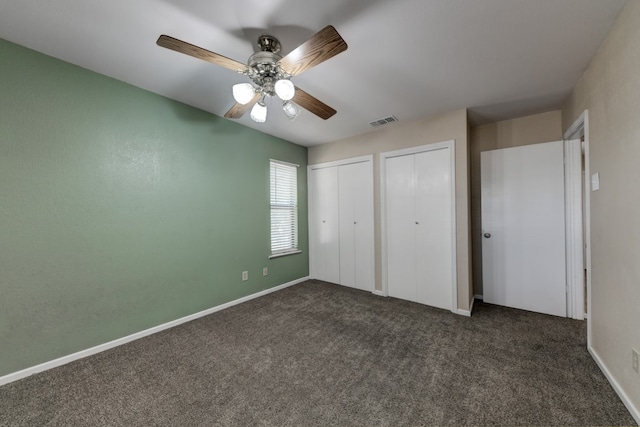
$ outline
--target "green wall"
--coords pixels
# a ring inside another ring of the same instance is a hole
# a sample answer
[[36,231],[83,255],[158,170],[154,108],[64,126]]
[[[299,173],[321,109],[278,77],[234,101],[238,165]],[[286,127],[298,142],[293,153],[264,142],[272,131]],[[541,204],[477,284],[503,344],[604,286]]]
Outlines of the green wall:
[[[0,372],[1,376],[170,321],[308,275],[306,180],[307,149],[19,46],[0,39]],[[300,245],[304,253],[269,260],[269,158],[299,163]],[[241,282],[241,270],[249,270],[249,281]],[[269,267],[269,275],[262,278],[262,267]]]

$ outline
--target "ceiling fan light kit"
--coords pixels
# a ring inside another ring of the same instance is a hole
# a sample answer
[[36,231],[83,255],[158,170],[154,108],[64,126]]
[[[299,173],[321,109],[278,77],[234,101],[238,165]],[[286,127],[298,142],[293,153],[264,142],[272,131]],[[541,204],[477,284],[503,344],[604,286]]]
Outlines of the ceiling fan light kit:
[[300,114],[300,110],[298,106],[294,103],[289,101],[284,101],[283,104],[283,110],[286,116],[291,120],[295,120],[296,117]]
[[236,104],[225,114],[224,118],[241,118],[250,108],[252,120],[261,123],[266,121],[267,109],[265,101],[267,97],[278,96],[283,102],[282,107],[285,115],[293,121],[300,113],[300,106],[325,120],[333,116],[337,111],[295,86],[289,79],[321,63],[346,50],[347,44],[332,26],[327,26],[283,58],[278,54],[281,44],[274,36],[263,35],[258,38],[259,51],[250,56],[247,65],[221,55],[166,35],[161,35],[156,42],[159,46],[195,57],[243,74],[250,78],[252,83],[242,83],[232,86],[232,94]]
[[256,92],[254,87],[248,83],[241,83],[233,86],[232,89],[232,93],[235,100],[240,104],[245,105],[249,103],[253,98]]
[[291,81],[287,79],[279,79],[275,84],[275,91],[278,97],[279,97],[284,101],[289,101],[294,97],[295,93],[295,87]]
[[250,114],[251,119],[255,121],[255,122],[262,123],[266,121],[267,113],[267,109],[265,104],[264,101],[261,101],[256,104],[253,107]]

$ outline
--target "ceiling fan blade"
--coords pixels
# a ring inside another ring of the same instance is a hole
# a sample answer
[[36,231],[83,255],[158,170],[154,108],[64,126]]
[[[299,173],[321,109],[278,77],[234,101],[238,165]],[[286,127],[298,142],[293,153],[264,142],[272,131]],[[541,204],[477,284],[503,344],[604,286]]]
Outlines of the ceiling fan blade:
[[327,26],[316,34],[310,39],[285,56],[280,62],[281,68],[292,76],[298,75],[303,72],[325,61],[346,50],[348,46],[333,26]]
[[194,45],[166,35],[161,35],[157,41],[157,45],[169,49],[212,63],[237,72],[245,69],[246,65],[242,63]]
[[253,99],[244,105],[239,103],[235,103],[224,115],[225,118],[236,119],[240,118],[250,109],[257,103],[261,96],[261,93],[256,93]]
[[325,104],[316,98],[301,89],[296,86],[295,94],[292,100],[296,104],[323,119],[326,120],[336,114],[336,110]]

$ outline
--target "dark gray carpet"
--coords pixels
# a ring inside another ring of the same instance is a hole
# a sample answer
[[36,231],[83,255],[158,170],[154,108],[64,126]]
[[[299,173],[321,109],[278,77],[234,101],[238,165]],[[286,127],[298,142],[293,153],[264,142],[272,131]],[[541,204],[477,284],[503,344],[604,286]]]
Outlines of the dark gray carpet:
[[478,303],[470,319],[445,311],[312,280],[163,332],[0,388],[0,424],[14,426],[210,426],[214,425],[261,426],[317,426],[508,425],[635,425],[633,420],[585,349],[586,323]]

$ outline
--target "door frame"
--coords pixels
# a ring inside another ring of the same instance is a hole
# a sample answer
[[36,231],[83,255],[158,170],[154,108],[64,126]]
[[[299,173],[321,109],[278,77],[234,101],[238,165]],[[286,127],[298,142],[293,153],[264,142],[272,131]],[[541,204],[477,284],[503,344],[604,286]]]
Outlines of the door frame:
[[[583,315],[582,319],[587,318],[587,338],[588,346],[591,346],[591,242],[590,211],[590,196],[591,190],[590,179],[589,142],[589,117],[588,110],[584,110],[564,134],[562,139],[569,140],[585,137],[582,146],[582,154],[584,157],[584,170],[585,176],[584,191],[583,195],[584,199],[584,241],[586,258],[584,261],[584,269],[586,269],[586,274],[587,290],[586,294],[587,308],[587,313]],[[580,303],[584,305],[584,300],[580,302],[573,300],[574,307]]]
[[457,305],[457,263],[456,232],[457,228],[456,213],[456,197],[455,144],[454,140],[439,142],[397,150],[380,153],[379,157],[380,165],[380,190],[381,256],[382,263],[381,267],[382,277],[382,295],[388,297],[388,279],[387,228],[386,197],[386,159],[396,157],[437,150],[445,148],[449,149],[450,159],[451,183],[451,215],[452,233],[451,238],[452,274],[451,311],[458,314]]
[[565,180],[565,235],[566,281],[566,297],[567,317],[579,320],[584,320],[585,285],[583,236],[584,232],[583,221],[582,147],[579,138],[573,139],[563,139],[564,146]]

